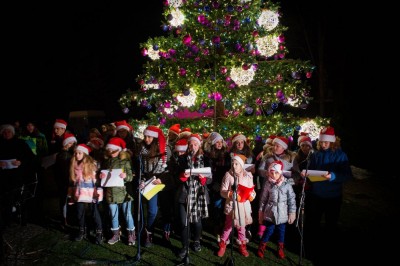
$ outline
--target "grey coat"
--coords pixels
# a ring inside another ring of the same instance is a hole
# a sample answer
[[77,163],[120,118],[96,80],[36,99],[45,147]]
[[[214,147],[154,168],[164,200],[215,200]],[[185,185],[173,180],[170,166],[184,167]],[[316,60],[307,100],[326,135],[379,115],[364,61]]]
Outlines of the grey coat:
[[259,212],[262,212],[263,219],[276,224],[281,224],[287,222],[289,213],[296,213],[296,199],[295,194],[292,187],[286,179],[286,177],[280,186],[276,185],[267,180],[264,185],[262,193],[259,204]]

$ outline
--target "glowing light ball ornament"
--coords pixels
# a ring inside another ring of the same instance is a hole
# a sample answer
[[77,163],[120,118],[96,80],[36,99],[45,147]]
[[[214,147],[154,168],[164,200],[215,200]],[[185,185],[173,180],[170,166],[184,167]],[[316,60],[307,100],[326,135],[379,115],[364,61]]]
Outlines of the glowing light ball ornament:
[[232,67],[230,74],[231,78],[238,86],[247,85],[251,82],[252,82],[255,74],[254,70],[251,68],[245,70],[241,67],[234,67],[233,69]]
[[171,14],[170,14],[172,18],[169,22],[171,26],[176,27],[183,25],[185,17],[183,13],[178,9],[173,9],[172,11],[171,9]]
[[160,59],[159,52],[153,49],[153,47],[151,47],[147,49],[147,54],[152,60],[156,60]]
[[184,0],[168,0],[168,4],[173,7],[175,8],[179,8],[181,5],[182,7],[183,1]]
[[276,37],[275,36],[267,35],[269,36],[262,37],[256,40],[257,47],[260,54],[267,57],[273,56],[278,50],[279,46],[279,43]]
[[144,137],[143,133],[145,129],[146,129],[148,125],[143,123],[141,123],[138,125],[138,129],[133,131],[134,138],[135,137],[141,139],[145,138]]
[[279,23],[279,17],[278,13],[274,12],[270,10],[263,10],[259,18],[258,19],[258,24],[268,31],[270,31],[274,29]]
[[189,107],[193,106],[197,97],[196,93],[195,92],[191,87],[188,91],[189,91],[189,94],[185,96],[184,94],[181,94],[177,96],[177,100],[185,107]]
[[310,138],[313,140],[316,140],[319,136],[320,131],[322,127],[318,126],[313,120],[309,120],[301,125],[301,131],[304,132],[308,133]]

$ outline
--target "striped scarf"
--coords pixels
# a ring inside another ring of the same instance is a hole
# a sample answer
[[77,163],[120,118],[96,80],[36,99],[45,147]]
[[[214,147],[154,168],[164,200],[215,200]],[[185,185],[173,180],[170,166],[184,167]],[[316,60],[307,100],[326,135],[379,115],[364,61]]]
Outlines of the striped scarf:
[[[190,192],[189,199],[189,211],[190,215],[189,220],[192,224],[193,223],[201,221],[201,219],[209,217],[207,202],[206,201],[205,191],[206,187],[201,185],[197,178],[192,175],[188,182],[188,187]],[[195,162],[193,164],[193,168],[204,168],[204,162],[203,155],[200,155],[195,158]],[[188,162],[190,162],[190,157],[188,157]]]

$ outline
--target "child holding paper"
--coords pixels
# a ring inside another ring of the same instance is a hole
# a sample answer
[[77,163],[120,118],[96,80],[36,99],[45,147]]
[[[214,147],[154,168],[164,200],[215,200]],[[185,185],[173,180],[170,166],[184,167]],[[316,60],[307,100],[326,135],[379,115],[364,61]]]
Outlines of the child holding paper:
[[[254,189],[253,175],[245,170],[246,156],[239,154],[234,154],[232,161],[232,169],[227,172],[226,173],[222,181],[220,195],[226,199],[224,211],[225,215],[225,223],[219,244],[219,250],[217,254],[220,258],[224,255],[226,248],[226,244],[230,243],[228,240],[232,230],[232,219],[234,219],[234,226],[238,232],[238,239],[240,242],[239,251],[241,255],[248,257],[249,255],[246,246],[247,242],[246,233],[246,226],[252,224],[253,220],[251,215],[252,211],[250,202],[253,201],[256,196]],[[237,201],[233,202],[235,199],[232,188],[235,182],[235,177],[238,185]],[[252,191],[246,195],[239,193],[239,187]],[[234,202],[235,204],[235,209],[233,210]]]
[[261,239],[258,249],[257,255],[263,259],[267,244],[275,229],[278,230],[278,255],[282,260],[285,256],[284,251],[284,242],[286,226],[286,223],[292,224],[296,218],[296,197],[291,184],[287,180],[282,174],[284,167],[283,163],[279,159],[269,164],[268,171],[268,179],[265,183],[263,189],[259,204],[259,215],[258,213],[259,224],[265,225],[266,229]]
[[202,139],[199,134],[191,134],[188,140],[188,148],[186,152],[178,158],[178,166],[179,178],[181,182],[177,192],[179,221],[181,226],[181,236],[182,248],[178,255],[183,260],[187,254],[190,236],[190,231],[192,231],[194,240],[193,249],[196,253],[201,251],[200,237],[202,232],[202,219],[209,217],[208,204],[210,203],[208,190],[206,185],[212,183],[211,175],[207,177],[201,174],[195,175],[190,173],[195,169],[209,167],[209,160],[205,157],[202,149],[201,148]]
[[[134,222],[132,214],[132,208],[133,192],[128,189],[132,187],[126,184],[127,182],[131,182],[133,179],[131,160],[129,155],[126,151],[126,145],[124,140],[118,137],[112,137],[106,146],[107,157],[102,168],[111,171],[114,169],[122,169],[122,172],[118,176],[124,180],[124,186],[105,187],[105,198],[109,208],[111,219],[111,225],[112,237],[108,240],[108,244],[116,244],[120,239],[119,212],[121,206],[128,234],[128,245],[135,245],[136,238]],[[107,174],[102,170],[100,177],[102,179],[106,178]]]

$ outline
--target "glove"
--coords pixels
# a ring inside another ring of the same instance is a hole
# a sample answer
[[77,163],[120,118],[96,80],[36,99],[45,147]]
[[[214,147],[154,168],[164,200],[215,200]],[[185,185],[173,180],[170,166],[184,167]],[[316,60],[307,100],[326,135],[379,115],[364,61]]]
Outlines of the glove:
[[[229,199],[233,199],[233,191],[229,191],[228,193],[228,197]],[[238,193],[237,196],[237,201],[239,201],[240,203],[241,197]]]
[[125,179],[127,175],[125,172],[121,172],[123,173],[120,173],[119,177],[120,175],[120,178]]
[[296,217],[296,214],[295,213],[291,213],[289,214],[288,223],[291,224],[295,221]]
[[255,199],[256,195],[256,193],[254,189],[250,194],[249,199],[250,203],[251,202]]
[[101,179],[105,178],[107,175],[103,172],[101,172],[99,176]]
[[182,173],[181,173],[179,177],[182,182],[186,182],[187,181],[189,177],[186,177],[184,172]]
[[199,174],[199,181],[203,187],[206,183],[207,179],[207,178],[203,176],[200,176]]

